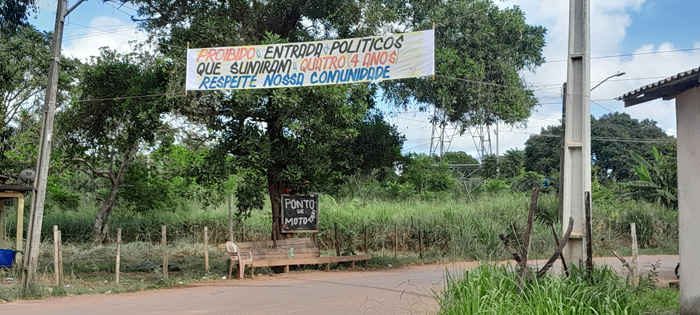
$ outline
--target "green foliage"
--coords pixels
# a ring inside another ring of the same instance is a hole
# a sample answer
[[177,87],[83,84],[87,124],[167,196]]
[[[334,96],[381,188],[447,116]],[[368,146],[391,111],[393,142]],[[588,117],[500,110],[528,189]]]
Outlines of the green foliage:
[[429,192],[447,192],[454,188],[457,184],[455,179],[451,176],[449,168],[445,162],[437,163],[434,158],[423,155],[415,154],[411,154],[404,167],[401,176],[401,181],[413,185],[418,193]]
[[463,151],[456,152],[446,152],[443,154],[442,161],[449,164],[479,164],[478,160]]
[[521,150],[513,149],[509,149],[499,160],[499,173],[501,177],[506,178],[512,178],[520,175],[525,159],[525,152]]
[[531,135],[525,143],[525,157],[524,166],[527,171],[534,171],[542,174],[549,175],[559,172],[561,149],[561,125],[549,126],[542,128],[539,135]]
[[662,204],[669,206],[677,206],[677,184],[676,161],[675,157],[664,156],[653,146],[654,161],[650,163],[641,156],[632,151],[630,153],[634,159],[639,165],[634,166],[634,171],[639,180],[628,182],[625,188],[630,191],[620,196],[623,198],[634,198]]
[[[592,141],[591,146],[592,153],[598,172],[598,177],[602,180],[627,181],[635,179],[635,173],[632,168],[636,162],[628,158],[631,151],[645,159],[653,159],[652,151],[654,147],[661,149],[661,152],[675,156],[675,143],[662,143],[624,142],[618,141]],[[661,139],[674,140],[669,136],[652,120],[646,119],[640,121],[631,118],[629,114],[616,112],[603,115],[598,119],[592,119],[591,132],[594,137]]]
[[528,192],[532,191],[534,187],[538,187],[542,192],[546,191],[543,184],[544,180],[544,176],[536,172],[531,171],[527,171],[523,168],[520,169],[520,174],[512,179],[512,187],[513,191],[520,192]]
[[[646,159],[653,159],[652,148],[654,143],[630,141],[611,141],[607,139],[661,139],[655,144],[663,154],[675,156],[675,143],[672,142],[673,138],[669,136],[651,120],[647,119],[641,121],[631,118],[629,114],[616,112],[603,115],[598,119],[591,117],[591,136],[599,139],[592,139],[591,146],[592,158],[595,174],[602,183],[632,181],[636,176],[633,169],[634,161],[629,158],[629,152],[632,151]],[[525,169],[535,171],[550,176],[559,170],[561,150],[561,125],[544,127],[538,135],[533,135],[527,140],[525,150],[526,154]]]
[[0,1],[0,34],[13,33],[18,26],[26,24],[30,13],[38,11],[36,0],[10,0],[8,1]]
[[[490,124],[500,121],[511,123],[525,120],[537,102],[531,90],[526,87],[518,72],[527,69],[533,69],[544,61],[543,53],[545,28],[528,25],[523,12],[517,7],[501,9],[491,0],[457,0],[453,1],[429,1],[407,5],[413,19],[407,22],[412,30],[430,29],[433,21],[441,21],[435,32],[435,53],[436,73],[441,74],[434,78],[408,79],[382,82],[386,97],[402,107],[413,101],[430,105],[446,111],[446,120],[466,127],[479,123]],[[466,83],[458,79],[464,79],[489,82],[494,85]]]
[[[594,269],[591,282],[587,281],[585,270],[574,269],[571,277],[547,275],[537,280],[533,274],[525,283],[522,289],[523,294],[518,294],[518,272],[511,266],[497,266],[483,265],[475,270],[467,271],[459,278],[449,275],[443,292],[437,294],[442,314],[573,314],[644,314],[649,311],[663,311],[676,309],[678,296],[677,291],[659,289],[635,288],[627,284],[625,280],[609,269]],[[659,297],[671,298],[662,302]]]
[[489,194],[498,194],[506,192],[510,190],[511,186],[504,180],[489,179],[485,181],[482,185],[478,187],[478,192],[481,192]]
[[[0,32],[0,169],[3,174],[17,174],[23,169],[35,167],[36,148],[40,117],[40,106],[43,102],[44,92],[46,85],[51,35],[48,33],[39,31],[31,25],[21,25],[15,32]],[[63,57],[61,61],[61,72],[59,76],[57,102],[59,106],[66,100],[66,92],[71,88],[76,72],[80,65],[79,60]],[[0,3],[0,12],[13,6],[4,1]],[[0,30],[9,21],[2,17],[0,21]],[[9,1],[18,5],[27,1]]]
[[[388,124],[380,112],[368,112],[365,119],[357,122],[355,128],[357,135],[354,139],[337,143],[331,148],[332,169],[346,176],[357,174],[370,175],[381,180],[385,180],[392,176],[395,168],[403,159],[401,152],[405,137],[398,132],[395,126]],[[324,188],[323,192],[332,192],[333,188]],[[342,182],[346,178],[340,178],[336,181]]]
[[483,157],[482,157],[480,170],[479,168],[478,172],[479,176],[486,179],[494,179],[499,178],[498,168],[499,166],[499,158],[495,155],[488,155]]

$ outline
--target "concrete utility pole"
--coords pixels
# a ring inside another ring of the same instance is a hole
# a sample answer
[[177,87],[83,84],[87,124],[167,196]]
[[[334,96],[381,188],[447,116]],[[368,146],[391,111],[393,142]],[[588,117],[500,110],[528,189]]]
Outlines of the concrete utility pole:
[[42,127],[39,144],[35,179],[32,197],[32,204],[28,226],[26,247],[24,253],[26,258],[23,260],[22,281],[23,288],[27,289],[29,285],[36,281],[36,273],[41,240],[41,232],[48,174],[50,165],[50,158],[58,84],[60,58],[65,17],[85,0],[80,0],[69,9],[67,9],[67,0],[58,0],[56,18],[51,47],[47,87],[45,93],[45,100],[43,112]]
[[570,217],[574,219],[574,227],[569,241],[563,251],[565,258],[573,265],[578,265],[586,259],[585,228],[585,216],[586,192],[591,192],[591,154],[590,119],[590,0],[570,0],[568,65],[567,74],[566,104],[564,158],[563,207],[563,222],[568,222]]

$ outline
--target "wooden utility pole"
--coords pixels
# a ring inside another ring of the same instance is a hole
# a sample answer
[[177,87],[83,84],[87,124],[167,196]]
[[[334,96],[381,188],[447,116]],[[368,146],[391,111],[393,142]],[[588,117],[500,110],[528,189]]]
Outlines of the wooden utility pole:
[[36,281],[36,272],[40,250],[41,232],[48,174],[50,163],[50,156],[58,85],[59,69],[64,24],[66,16],[85,0],[79,0],[71,8],[67,9],[67,0],[58,0],[55,24],[52,41],[49,64],[48,77],[43,111],[42,126],[38,150],[36,172],[30,216],[22,275],[22,285],[25,290]]

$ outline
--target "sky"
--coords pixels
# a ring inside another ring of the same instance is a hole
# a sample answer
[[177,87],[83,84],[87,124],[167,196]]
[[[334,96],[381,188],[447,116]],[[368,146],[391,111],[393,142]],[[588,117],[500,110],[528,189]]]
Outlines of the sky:
[[[626,72],[624,76],[612,78],[594,90],[591,95],[591,113],[597,117],[615,111],[625,112],[637,119],[653,119],[670,135],[676,136],[676,127],[674,101],[654,101],[626,109],[621,101],[612,100],[627,92],[677,73],[700,66],[700,20],[696,17],[700,9],[700,0],[591,0],[591,87],[616,72]],[[541,25],[547,28],[546,43],[543,53],[547,62],[533,72],[521,73],[527,83],[533,87],[540,104],[525,123],[514,126],[502,124],[498,126],[499,135],[491,134],[493,151],[498,137],[500,154],[512,148],[523,149],[528,136],[538,133],[541,128],[559,123],[561,116],[561,85],[565,81],[568,33],[568,0],[494,0],[501,7],[520,6],[526,15],[527,24]],[[129,51],[129,41],[143,41],[147,36],[138,30],[130,16],[136,13],[133,8],[95,0],[87,0],[71,13],[66,22],[62,53],[84,59],[96,54],[100,47],[107,46],[120,51]],[[404,113],[385,106],[387,120],[407,137],[403,152],[428,153],[430,146],[432,126],[429,122],[430,113],[410,108]],[[30,20],[40,30],[53,30],[56,7],[55,0],[39,0],[39,12]],[[449,128],[445,133],[452,136],[449,151],[464,151],[478,157],[474,139],[469,132],[462,135]],[[78,1],[69,0],[69,6]]]

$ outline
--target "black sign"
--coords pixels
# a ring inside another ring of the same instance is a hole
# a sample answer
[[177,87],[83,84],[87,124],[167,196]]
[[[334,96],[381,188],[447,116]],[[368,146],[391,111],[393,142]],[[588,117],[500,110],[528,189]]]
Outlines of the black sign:
[[281,198],[282,216],[282,233],[318,232],[318,195],[289,195],[283,194]]

